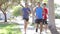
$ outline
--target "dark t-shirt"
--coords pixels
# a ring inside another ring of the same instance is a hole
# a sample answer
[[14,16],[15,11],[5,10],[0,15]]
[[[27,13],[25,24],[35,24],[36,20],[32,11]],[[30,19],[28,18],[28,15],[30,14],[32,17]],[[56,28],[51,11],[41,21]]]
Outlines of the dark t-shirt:
[[25,8],[25,7],[22,9],[23,13],[23,18],[29,18],[29,14],[28,11],[30,11],[30,8]]

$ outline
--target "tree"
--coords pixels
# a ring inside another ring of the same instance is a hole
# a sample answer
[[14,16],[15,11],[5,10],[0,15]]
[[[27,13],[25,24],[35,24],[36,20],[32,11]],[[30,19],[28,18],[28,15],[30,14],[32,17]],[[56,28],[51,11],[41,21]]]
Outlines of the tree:
[[5,17],[5,22],[7,22],[6,10],[7,10],[8,6],[7,2],[9,1],[7,0],[0,0],[0,9],[3,13]]
[[49,21],[48,25],[50,30],[52,34],[59,34],[56,28],[55,24],[55,20],[54,9],[54,0],[48,0],[48,4],[49,10]]
[[[4,15],[5,17],[5,22],[7,22],[6,9],[7,11],[8,7],[12,7],[15,3],[18,5],[20,4],[23,8],[24,7],[21,3],[20,1],[22,0],[0,0],[0,9]],[[11,4],[9,4],[10,1]]]
[[18,6],[20,3],[20,6],[25,7],[21,4],[21,0],[11,0],[13,5],[14,5],[15,2]]

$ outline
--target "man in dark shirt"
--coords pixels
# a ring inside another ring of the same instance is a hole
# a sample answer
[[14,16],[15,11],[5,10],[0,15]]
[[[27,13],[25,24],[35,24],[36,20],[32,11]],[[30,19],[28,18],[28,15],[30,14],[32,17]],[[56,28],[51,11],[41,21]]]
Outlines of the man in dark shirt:
[[27,24],[28,26],[29,15],[31,12],[30,13],[30,8],[29,8],[27,3],[25,3],[25,7],[23,7],[22,12],[23,10],[23,14],[24,24],[24,30],[25,34],[26,34]]

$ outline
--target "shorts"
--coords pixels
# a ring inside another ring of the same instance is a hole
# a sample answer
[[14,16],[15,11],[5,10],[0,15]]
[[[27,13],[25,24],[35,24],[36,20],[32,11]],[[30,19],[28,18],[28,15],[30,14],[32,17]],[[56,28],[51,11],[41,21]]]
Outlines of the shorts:
[[43,19],[37,19],[36,18],[35,23],[40,24],[40,22],[43,22]]
[[47,21],[47,19],[43,19],[43,24],[45,24],[43,25],[48,24]]
[[23,18],[24,20],[29,21],[29,18]]

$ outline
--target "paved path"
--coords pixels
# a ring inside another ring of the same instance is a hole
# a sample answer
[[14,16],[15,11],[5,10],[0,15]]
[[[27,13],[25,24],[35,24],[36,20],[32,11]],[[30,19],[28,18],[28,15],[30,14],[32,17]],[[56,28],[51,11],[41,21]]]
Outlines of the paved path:
[[[28,25],[27,32],[27,34],[35,34],[35,30],[34,26],[32,26]],[[21,25],[19,26],[22,32],[22,34],[24,33],[24,25]],[[48,33],[51,33],[49,31],[48,29]],[[39,34],[39,29],[38,32]],[[45,33],[44,32],[44,34],[45,34]]]
[[[35,34],[35,29],[33,25],[32,27],[29,23],[27,30],[27,34]],[[24,24],[23,19],[22,21],[21,19],[19,23],[19,20],[17,21],[20,25],[19,26],[20,30],[21,28],[22,34],[24,34]],[[39,29],[38,32],[39,34]],[[48,31],[50,34],[49,30]],[[44,32],[44,34],[45,34],[45,33]]]
[[[24,21],[20,19],[17,18],[17,20],[13,20],[10,22],[15,22],[19,24],[21,24],[17,26],[21,29],[22,33],[23,34],[24,30],[23,31],[24,25]],[[35,30],[34,26],[32,26],[28,25],[27,32],[27,34],[35,34]],[[57,22],[56,25],[58,27],[60,27],[60,22],[59,24],[60,21],[58,20],[55,21]],[[48,34],[50,33],[48,29]],[[58,31],[60,31],[59,29]],[[45,34],[45,33],[44,32],[44,34]]]
[[[35,28],[32,26],[28,25],[27,32],[27,34],[35,34]],[[18,20],[17,22],[21,25],[19,27],[21,28],[22,34],[23,34],[24,30],[23,31],[24,25],[24,24],[23,20]],[[60,27],[59,22],[59,20],[56,20],[56,26],[59,27]],[[48,34],[51,34],[49,30],[48,29]],[[59,29],[58,31],[60,31]],[[44,32],[44,34],[45,34],[45,33]]]

